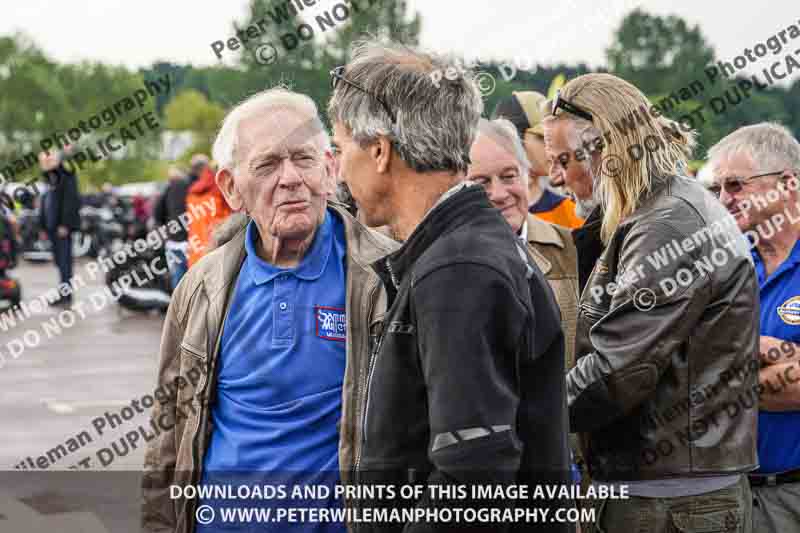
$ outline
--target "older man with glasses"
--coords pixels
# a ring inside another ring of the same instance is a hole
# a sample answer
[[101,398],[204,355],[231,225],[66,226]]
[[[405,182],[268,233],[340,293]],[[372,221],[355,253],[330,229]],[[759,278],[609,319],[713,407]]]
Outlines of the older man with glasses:
[[771,533],[800,530],[800,191],[800,144],[785,127],[774,123],[762,123],[738,129],[724,138],[709,150],[709,164],[713,180],[709,187],[736,219],[739,227],[750,238],[760,290],[760,363],[759,380],[764,389],[759,402],[758,423],[758,452],[760,467],[749,477],[753,495],[753,531]]
[[[507,485],[567,482],[569,473],[563,384],[564,344],[558,309],[545,279],[501,214],[493,207],[482,188],[464,180],[482,108],[480,92],[468,74],[435,86],[428,81],[432,72],[449,68],[442,58],[393,44],[362,42],[355,46],[350,63],[332,73],[334,92],[329,107],[341,171],[365,221],[372,226],[386,225],[403,247],[375,265],[388,293],[389,307],[373,351],[367,382],[362,441],[353,472],[364,487],[410,484],[420,487],[419,497],[363,504],[405,507],[431,517],[423,521],[362,524],[359,531],[412,533],[442,531],[568,531],[568,523],[510,523],[486,512],[490,509],[513,511],[516,505],[535,513],[554,502],[522,498],[515,501]],[[433,518],[442,508],[481,511],[474,523],[463,515]],[[470,490],[481,485],[500,487],[483,500]]]

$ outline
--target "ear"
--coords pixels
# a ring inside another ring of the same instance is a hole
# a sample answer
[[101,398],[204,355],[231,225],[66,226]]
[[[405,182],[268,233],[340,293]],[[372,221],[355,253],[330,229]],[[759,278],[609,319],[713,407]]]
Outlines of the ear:
[[325,174],[323,177],[323,189],[329,197],[335,197],[336,189],[338,182],[338,165],[336,160],[330,151],[326,151],[324,155],[324,167],[323,171]]
[[375,163],[377,172],[380,174],[388,172],[389,168],[392,151],[391,141],[385,136],[379,136],[378,140],[369,148],[369,152]]
[[216,183],[225,198],[227,203],[233,211],[240,211],[243,207],[244,203],[242,197],[235,185],[234,175],[227,168],[222,168],[216,173],[215,178]]

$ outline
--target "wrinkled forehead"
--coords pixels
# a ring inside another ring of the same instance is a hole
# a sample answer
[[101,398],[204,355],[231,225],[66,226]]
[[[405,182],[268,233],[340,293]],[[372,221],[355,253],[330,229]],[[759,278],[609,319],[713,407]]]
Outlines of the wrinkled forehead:
[[470,156],[472,163],[469,168],[471,172],[479,170],[482,172],[500,172],[505,169],[512,167],[519,169],[521,165],[514,154],[511,146],[501,138],[492,136],[491,134],[479,132],[471,148]]
[[544,143],[546,152],[554,155],[570,149],[567,136],[567,131],[570,126],[568,120],[560,119],[547,119],[543,121]]
[[756,163],[748,151],[742,150],[731,151],[726,152],[717,157],[712,164],[713,180],[718,183],[723,180],[734,177],[743,178],[753,175],[757,173],[757,167]]
[[323,149],[324,128],[318,117],[309,115],[288,107],[272,107],[259,110],[240,121],[238,129],[239,152],[245,161],[254,154],[281,153],[291,152],[303,148],[311,149],[322,153]]

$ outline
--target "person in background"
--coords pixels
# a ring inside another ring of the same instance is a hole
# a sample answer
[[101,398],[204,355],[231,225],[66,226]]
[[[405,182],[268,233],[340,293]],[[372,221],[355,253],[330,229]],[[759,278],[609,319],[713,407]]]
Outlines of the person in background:
[[569,229],[543,221],[529,214],[527,196],[530,165],[527,155],[512,123],[506,119],[480,120],[478,134],[470,152],[471,163],[467,173],[467,179],[483,187],[493,205],[500,210],[514,232],[527,247],[529,252],[549,283],[560,309],[566,346],[566,366],[569,370],[574,364],[574,347],[578,293],[577,268],[577,254]]
[[[227,219],[232,212],[215,181],[215,172],[210,163],[202,169],[197,179],[189,188],[186,200],[186,209],[193,214],[188,230],[189,251],[188,260],[188,268],[192,266],[210,250],[213,232],[220,223]],[[214,208],[207,207],[213,202]]]
[[708,151],[713,180],[709,188],[735,218],[739,228],[754,240],[751,252],[755,262],[760,290],[760,383],[765,388],[760,398],[758,420],[758,454],[760,466],[749,478],[753,495],[753,531],[760,533],[780,533],[800,530],[800,215],[800,144],[785,127],[774,123],[762,123],[738,129],[721,140]]
[[[173,166],[168,169],[169,182],[163,194],[157,199],[153,211],[153,219],[157,225],[167,225],[171,221],[178,221],[178,217],[186,211],[186,196],[190,183],[181,170]],[[174,291],[187,269],[188,237],[187,233],[179,223],[179,231],[169,232],[165,247],[166,254],[170,255],[167,262],[170,270],[171,286]],[[175,227],[175,223],[168,225]]]
[[[530,165],[528,173],[528,190],[529,212],[541,219],[570,229],[579,228],[583,223],[583,218],[577,215],[574,201],[548,189],[545,184],[549,179],[547,157],[545,152],[544,133],[542,122],[544,115],[539,106],[547,99],[538,92],[527,91],[525,92],[513,92],[511,97],[499,101],[493,113],[493,118],[505,118],[513,124],[524,146]],[[564,186],[563,182],[556,182],[560,186]]]
[[[545,120],[547,148],[557,154],[571,151],[565,139],[584,139],[596,148],[583,156],[590,161],[594,194],[603,202],[601,237],[605,247],[592,272],[580,300],[576,338],[577,365],[566,376],[571,431],[580,432],[585,459],[594,482],[628,486],[629,500],[597,500],[596,530],[616,532],[633,528],[639,533],[712,530],[746,533],[752,531],[752,501],[746,474],[756,468],[756,411],[743,409],[735,416],[719,416],[724,406],[755,395],[759,383],[755,372],[741,372],[757,362],[758,285],[747,243],[724,208],[695,181],[680,175],[694,146],[694,133],[681,131],[673,121],[662,116],[646,122],[624,136],[612,125],[650,102],[634,85],[608,73],[582,75],[568,82],[547,106],[551,112]],[[658,153],[646,152],[638,162],[627,155],[628,146],[654,136],[662,147]],[[682,253],[667,254],[666,249],[679,241]],[[621,162],[618,166],[604,165],[604,157]],[[713,269],[699,266],[714,257]],[[607,145],[601,132],[611,132]]]
[[[49,185],[49,189],[42,199],[40,214],[40,224],[46,234],[40,237],[51,240],[54,258],[58,268],[61,284],[69,284],[73,271],[72,232],[80,230],[81,222],[79,213],[81,202],[76,175],[63,165],[61,152],[41,152],[39,156],[39,162],[45,182]],[[53,305],[69,306],[72,302],[72,291],[65,294],[61,293]]]

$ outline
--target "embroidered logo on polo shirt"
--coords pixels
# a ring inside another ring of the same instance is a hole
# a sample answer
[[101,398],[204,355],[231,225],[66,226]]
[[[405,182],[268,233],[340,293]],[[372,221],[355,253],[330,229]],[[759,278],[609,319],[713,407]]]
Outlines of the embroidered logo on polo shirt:
[[787,300],[780,306],[776,310],[781,319],[786,323],[790,325],[800,325],[800,296],[794,296]]
[[340,308],[324,306],[315,306],[314,309],[316,324],[316,335],[320,338],[329,340],[346,341],[346,314],[344,308]]

